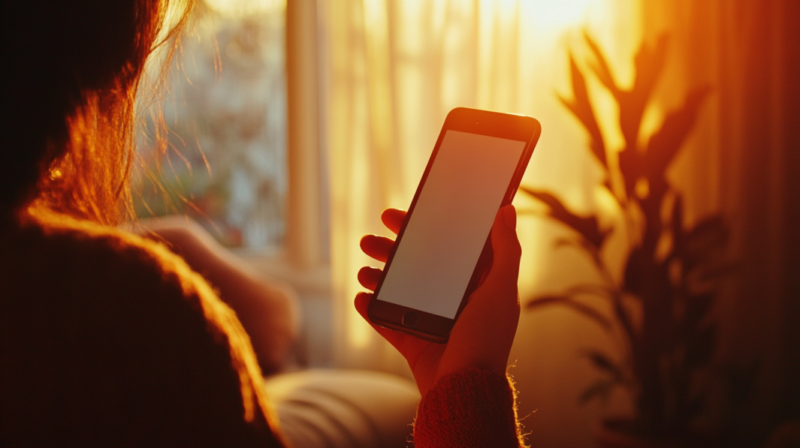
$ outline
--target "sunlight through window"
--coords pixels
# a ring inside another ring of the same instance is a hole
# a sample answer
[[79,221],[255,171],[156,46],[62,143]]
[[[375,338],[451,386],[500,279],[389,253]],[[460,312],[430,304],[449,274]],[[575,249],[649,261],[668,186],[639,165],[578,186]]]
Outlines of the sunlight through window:
[[[585,156],[586,136],[556,96],[570,92],[568,51],[576,52],[576,59],[582,58],[582,29],[595,33],[601,43],[635,41],[636,8],[633,0],[547,0],[419,1],[388,2],[383,0],[344,3],[353,5],[353,12],[333,20],[332,63],[335,68],[332,90],[331,134],[333,138],[331,171],[334,202],[353,205],[334,209],[332,236],[334,241],[357,241],[361,234],[382,231],[368,223],[381,210],[365,211],[366,204],[378,204],[382,207],[408,207],[445,114],[454,107],[462,106],[526,114],[543,119],[543,137],[523,183],[557,188],[566,201],[582,209],[611,207],[608,199],[592,189],[600,173]],[[367,349],[374,343],[371,331],[354,312],[346,314],[347,339],[352,346]],[[367,261],[348,246],[345,254],[334,247],[333,263],[344,263],[341,273],[354,272]],[[525,222],[519,234],[533,253],[543,244],[542,227]],[[592,84],[590,94],[601,116],[615,116],[614,103]],[[612,46],[611,63],[628,62],[631,53],[625,44]],[[531,265],[541,261],[527,258],[522,269],[530,271],[521,279],[521,288],[539,281]],[[349,276],[342,297],[353,297],[361,287]],[[609,152],[619,150],[621,138],[610,131]],[[631,72],[626,65],[615,71],[624,85]],[[622,19],[615,15],[623,6],[632,12]],[[348,10],[340,3],[332,2],[332,10]],[[604,128],[613,129],[613,121],[599,123]],[[338,228],[336,222],[348,222],[346,227]],[[350,217],[340,220],[337,212]],[[616,26],[625,20],[628,25]]]
[[151,107],[163,109],[169,131],[166,155],[157,154],[152,148],[154,127],[152,115],[145,115],[145,131],[139,143],[139,154],[145,165],[139,178],[143,193],[136,197],[135,206],[140,217],[182,214],[193,218],[227,246],[264,249],[279,249],[283,242],[285,200],[287,185],[286,162],[286,100],[284,51],[284,0],[209,0],[198,5],[193,25],[182,39],[166,87],[164,98]]

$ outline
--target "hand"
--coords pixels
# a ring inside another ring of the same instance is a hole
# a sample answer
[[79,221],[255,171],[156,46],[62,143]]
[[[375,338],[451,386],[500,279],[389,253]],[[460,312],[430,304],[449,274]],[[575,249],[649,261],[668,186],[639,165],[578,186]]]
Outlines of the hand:
[[[489,370],[504,376],[511,347],[517,328],[520,311],[517,286],[521,250],[516,233],[516,214],[513,205],[508,205],[498,211],[491,232],[491,242],[493,250],[493,262],[489,273],[485,280],[473,293],[454,326],[447,344],[432,343],[401,332],[370,324],[405,357],[413,373],[421,394],[425,395],[441,377],[471,367]],[[386,261],[394,240],[374,235],[367,235],[361,239],[361,248],[368,255],[381,262]],[[397,234],[406,215],[404,211],[388,208],[382,215],[382,221],[393,233]],[[358,273],[359,282],[370,291],[374,291],[382,271],[376,268],[364,267]],[[369,322],[367,311],[372,294],[363,292],[356,295],[355,306],[359,313]]]

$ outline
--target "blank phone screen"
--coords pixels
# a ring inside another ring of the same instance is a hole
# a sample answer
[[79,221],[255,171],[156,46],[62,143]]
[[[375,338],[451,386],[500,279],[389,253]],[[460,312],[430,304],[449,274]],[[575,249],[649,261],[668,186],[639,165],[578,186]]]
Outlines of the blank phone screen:
[[507,189],[523,153],[526,142],[449,130],[445,134],[378,294],[378,299],[451,319],[455,317]]

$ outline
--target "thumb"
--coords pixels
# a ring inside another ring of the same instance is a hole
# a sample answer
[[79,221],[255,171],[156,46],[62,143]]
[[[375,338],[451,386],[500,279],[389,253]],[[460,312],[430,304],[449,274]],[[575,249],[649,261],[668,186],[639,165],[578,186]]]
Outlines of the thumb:
[[491,232],[491,239],[493,254],[492,266],[485,283],[490,284],[495,288],[510,289],[516,292],[521,254],[521,247],[516,232],[516,211],[513,205],[507,205],[498,210]]

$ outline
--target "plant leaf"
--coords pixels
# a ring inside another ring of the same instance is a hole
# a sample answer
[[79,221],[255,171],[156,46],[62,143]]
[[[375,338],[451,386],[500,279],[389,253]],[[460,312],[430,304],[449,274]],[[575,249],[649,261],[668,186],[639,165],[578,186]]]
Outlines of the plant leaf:
[[583,30],[583,36],[587,43],[595,58],[596,63],[590,64],[593,71],[601,82],[612,94],[616,98],[620,95],[620,90],[615,81],[604,54],[594,39],[590,36],[586,30]]
[[668,114],[659,130],[649,140],[645,154],[646,174],[650,181],[665,179],[665,173],[686,138],[694,126],[700,108],[710,92],[710,87],[705,86],[692,90],[687,97],[682,106]]
[[586,247],[582,245],[579,241],[571,238],[557,238],[553,243],[554,248],[557,249],[564,247],[577,247],[583,250],[586,250]]
[[[626,194],[629,198],[635,197],[634,192],[635,185],[645,174],[646,167],[643,155],[638,146],[638,136],[645,109],[662,69],[665,60],[668,38],[666,34],[662,34],[654,46],[642,44],[634,59],[635,71],[635,78],[631,90],[619,90],[615,97],[619,107],[619,125],[625,141],[625,145],[618,155],[619,166],[624,182]],[[604,75],[598,74],[602,81]],[[653,179],[648,179],[649,183],[653,183]]]
[[683,219],[683,204],[682,195],[675,193],[673,205],[670,218],[670,230],[672,234],[672,243],[671,256],[677,256],[679,249],[682,245],[684,240]]
[[618,365],[611,360],[607,355],[597,350],[591,349],[586,349],[581,353],[590,360],[595,367],[612,375],[613,378],[620,380],[624,377],[622,372]]
[[644,159],[642,154],[634,147],[627,147],[618,153],[618,160],[619,166],[624,182],[626,194],[629,198],[634,197],[634,191],[636,183],[644,174]]
[[591,151],[607,171],[608,167],[604,143],[588,94],[585,78],[582,72],[576,63],[572,54],[570,52],[570,68],[572,83],[572,87],[574,99],[568,100],[558,95],[559,100],[573,113],[583,125],[589,134]]
[[616,293],[608,287],[601,284],[580,284],[571,287],[566,290],[566,293],[571,296],[581,294],[593,295],[602,297],[607,298],[611,298]]
[[614,314],[628,339],[631,344],[631,348],[635,353],[638,349],[638,342],[637,334],[634,328],[633,322],[618,295],[615,299],[613,308],[614,310]]
[[525,306],[529,310],[545,306],[558,305],[562,305],[568,307],[598,324],[606,331],[611,331],[612,327],[612,323],[608,319],[595,309],[582,303],[575,301],[571,297],[562,295],[548,295],[535,298],[527,302]]
[[626,143],[626,149],[635,151],[643,114],[663,67],[669,37],[665,34],[661,34],[654,46],[643,44],[637,53],[634,60],[635,70],[635,77],[632,89],[626,92],[622,92],[617,99],[620,107],[620,127]]
[[716,340],[716,326],[712,324],[703,329],[699,333],[693,332],[691,328],[689,337],[687,341],[684,362],[688,370],[690,370],[707,365],[710,360],[713,353]]
[[648,97],[654,88],[665,62],[669,39],[669,35],[663,32],[657,39],[654,46],[643,44],[637,53],[634,58],[634,62],[636,73],[636,78],[634,82],[634,91],[640,92],[644,96]]
[[690,230],[684,234],[677,249],[678,253],[684,264],[684,268],[687,272],[696,266],[709,260],[714,254],[714,253],[723,249],[727,246],[730,238],[730,230],[725,220],[722,215],[715,215],[701,221]]
[[688,297],[687,299],[685,313],[684,317],[687,328],[692,329],[700,325],[712,307],[714,299],[713,294],[707,293],[696,296]]
[[647,254],[641,246],[637,246],[629,252],[627,261],[625,266],[624,281],[624,288],[638,297],[642,295],[644,289],[643,278],[645,267],[645,263],[649,262]]
[[695,267],[693,271],[688,275],[688,278],[694,286],[701,286],[717,280],[721,277],[730,275],[740,267],[738,263],[724,260],[714,263],[705,263],[701,266]]
[[559,238],[554,242],[554,246],[556,249],[567,246],[575,247],[585,252],[598,270],[601,272],[605,270],[605,266],[603,261],[600,256],[599,248],[585,238]]
[[611,392],[617,383],[615,380],[602,379],[597,381],[594,383],[581,393],[578,399],[579,404],[584,405],[586,404],[596,397],[601,398],[605,403],[608,399]]
[[535,198],[549,207],[548,215],[554,219],[569,227],[581,235],[584,239],[592,244],[595,248],[600,249],[609,231],[600,231],[598,220],[594,214],[586,217],[578,215],[570,211],[557,197],[550,193],[545,191],[533,189],[521,186],[519,190]]

